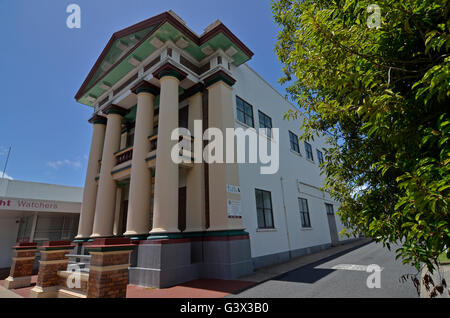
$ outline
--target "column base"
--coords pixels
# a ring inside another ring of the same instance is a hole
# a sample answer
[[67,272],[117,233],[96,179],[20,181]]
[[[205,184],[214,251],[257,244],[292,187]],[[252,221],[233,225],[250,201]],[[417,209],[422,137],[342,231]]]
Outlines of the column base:
[[81,243],[86,242],[90,240],[90,237],[75,237],[75,239],[71,242],[74,243]]
[[136,285],[147,287],[165,288],[189,281],[202,278],[217,279],[233,279],[250,274],[253,270],[248,233],[241,230],[233,231],[209,232],[176,233],[176,238],[166,237],[170,234],[162,234],[150,236],[147,241],[141,241],[135,250],[134,260],[129,270],[129,283]]
[[10,276],[6,278],[4,283],[4,287],[8,289],[16,289],[30,286],[31,284],[31,276],[16,277],[12,277]]
[[183,234],[179,232],[180,233],[153,233],[149,236],[147,235],[146,239],[149,240],[156,240],[175,239],[180,239],[184,238]]
[[45,287],[36,286],[31,289],[30,294],[30,298],[57,298],[58,296],[58,292],[61,286],[57,286]]
[[160,228],[155,228],[151,230],[149,234],[152,235],[163,235],[168,234],[181,233],[179,229],[177,228],[164,228],[166,229]]
[[149,235],[147,234],[149,233],[144,234],[140,234],[128,233],[130,234],[124,233],[123,236],[128,238],[133,241],[140,240],[146,240]]

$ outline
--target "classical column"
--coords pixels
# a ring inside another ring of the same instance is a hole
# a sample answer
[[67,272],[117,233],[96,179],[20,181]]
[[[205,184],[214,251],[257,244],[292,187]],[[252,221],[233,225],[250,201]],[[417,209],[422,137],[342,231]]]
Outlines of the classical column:
[[122,118],[126,114],[127,110],[115,105],[109,105],[103,112],[107,114],[107,123],[101,165],[97,199],[96,204],[92,237],[108,237],[113,235],[114,214],[115,210],[116,189],[117,185],[111,174],[111,170],[116,164],[116,160],[114,153],[118,151],[120,147],[121,127]]
[[[239,202],[241,198],[239,193],[231,193],[227,191],[227,185],[239,186],[239,175],[237,163],[211,163],[209,166],[209,193],[210,215],[210,225],[207,231],[221,231],[233,229],[243,229],[242,220],[239,216],[228,216],[228,206]],[[205,85],[208,90],[208,117],[209,127],[215,127],[221,129],[225,137],[226,128],[235,128],[235,123],[233,109],[233,102],[232,85],[236,82],[233,78],[223,71],[218,71],[205,80]],[[236,143],[235,145],[235,155],[236,153]]]
[[154,237],[160,236],[167,237],[176,237],[179,231],[178,226],[178,197],[179,177],[178,164],[174,163],[171,157],[171,149],[179,142],[176,140],[171,140],[172,131],[178,127],[179,101],[179,85],[180,81],[185,75],[170,64],[166,64],[155,73],[154,76],[160,79],[161,87],[159,111],[158,140],[157,144],[154,201],[153,226],[151,233]]
[[[205,230],[205,217],[204,213],[205,205],[204,169],[204,167],[202,155],[203,149],[203,140],[195,140],[194,143],[193,152],[197,146],[200,150],[198,153],[202,156],[195,161],[193,167],[187,170],[186,179],[187,202],[186,203],[186,228],[185,232],[199,232]],[[189,114],[188,128],[192,135],[202,135],[203,133],[202,127],[195,127],[200,130],[198,133],[194,131],[194,120],[202,120],[202,93],[203,85],[196,85],[188,90]]]
[[148,139],[153,133],[154,111],[154,103],[155,97],[160,89],[146,82],[142,82],[132,90],[137,96],[137,108],[134,138],[134,145],[132,161],[128,209],[127,222],[125,236],[132,236],[132,238],[147,238],[150,227],[150,217],[152,186],[152,179],[151,170],[149,169],[145,160],[150,150],[150,143]]
[[88,164],[83,194],[83,200],[81,210],[78,233],[75,239],[82,239],[89,238],[92,234],[97,194],[97,183],[95,179],[98,173],[99,161],[101,160],[102,156],[106,124],[106,117],[95,115],[88,121],[93,124],[93,131],[89,155]]

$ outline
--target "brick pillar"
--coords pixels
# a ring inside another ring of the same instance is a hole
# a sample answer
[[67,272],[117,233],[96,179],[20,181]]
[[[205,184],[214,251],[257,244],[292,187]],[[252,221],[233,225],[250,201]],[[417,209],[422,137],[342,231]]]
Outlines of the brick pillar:
[[31,290],[30,297],[33,298],[48,298],[57,297],[59,287],[60,279],[58,275],[58,271],[66,270],[68,263],[68,257],[65,255],[70,253],[74,247],[71,243],[71,241],[50,241],[45,243],[40,248],[41,257],[40,261],[37,285]]
[[87,295],[87,298],[125,298],[128,281],[128,271],[130,255],[135,246],[131,242],[129,238],[100,238],[94,240],[91,246],[85,246],[91,257]]
[[5,288],[10,289],[20,288],[30,286],[33,267],[35,256],[37,249],[37,243],[30,243],[22,242],[17,245],[12,247],[14,251],[13,252],[12,263],[9,277],[5,281]]

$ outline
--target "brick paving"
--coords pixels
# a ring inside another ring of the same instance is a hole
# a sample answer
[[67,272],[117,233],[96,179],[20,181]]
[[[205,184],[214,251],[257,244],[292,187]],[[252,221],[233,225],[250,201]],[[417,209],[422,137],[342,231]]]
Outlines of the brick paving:
[[[232,280],[204,279],[192,281],[172,287],[163,289],[149,288],[133,285],[128,285],[126,295],[127,298],[221,298],[231,294],[235,294],[256,284],[255,283],[246,281]],[[30,296],[30,291],[35,285],[37,280],[37,276],[32,276],[32,286],[24,288],[9,290],[22,297],[29,298]],[[4,280],[0,281],[0,285],[3,286]]]

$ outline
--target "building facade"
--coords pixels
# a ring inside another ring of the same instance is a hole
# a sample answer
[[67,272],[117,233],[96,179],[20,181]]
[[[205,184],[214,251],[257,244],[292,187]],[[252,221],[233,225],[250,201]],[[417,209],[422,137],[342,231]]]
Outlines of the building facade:
[[[0,269],[8,268],[11,264],[11,260],[12,252],[11,247],[17,242],[36,242],[40,245],[46,241],[73,240],[77,233],[82,197],[82,188],[30,182],[4,179],[0,179]],[[36,268],[38,263],[35,262]]]
[[[76,243],[88,242],[94,238],[120,236],[130,237],[137,246],[130,259],[130,284],[163,287],[196,278],[235,278],[249,273],[255,268],[328,247],[342,240],[337,233],[343,227],[335,215],[338,205],[319,189],[322,184],[319,165],[324,158],[325,138],[319,138],[309,143],[299,142],[300,122],[283,120],[284,113],[295,108],[245,63],[253,57],[252,51],[218,20],[206,28],[203,34],[197,35],[173,12],[169,11],[115,33],[106,46],[75,97],[77,101],[93,108],[93,132]],[[258,136],[279,149],[279,170],[273,174],[260,174],[260,163],[239,163],[173,162],[171,153],[178,140],[171,138],[173,130],[180,127],[189,129],[193,136],[183,136],[190,148],[201,152],[207,141],[197,137],[210,128],[217,128],[225,133],[226,128],[240,128],[254,130]],[[271,128],[279,128],[279,141],[272,138]],[[194,122],[200,120],[203,126],[197,129]],[[266,128],[265,134],[259,128]]]

